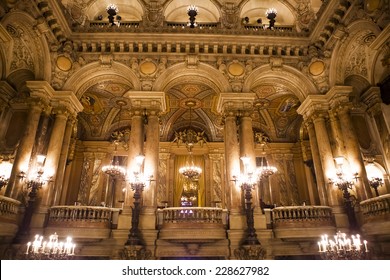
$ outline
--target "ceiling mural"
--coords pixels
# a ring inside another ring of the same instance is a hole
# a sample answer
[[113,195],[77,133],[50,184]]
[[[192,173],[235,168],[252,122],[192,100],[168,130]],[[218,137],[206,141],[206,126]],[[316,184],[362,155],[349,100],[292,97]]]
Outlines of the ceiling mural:
[[[80,123],[81,127],[79,130],[84,140],[107,140],[110,135],[114,123],[118,121],[119,111],[115,102],[119,97],[119,99],[132,88],[130,86],[116,82],[110,81],[105,81],[89,87],[81,98],[80,101],[84,108],[84,109],[80,114]],[[130,120],[130,115],[125,113],[121,112],[121,120]]]
[[259,85],[251,90],[256,93],[257,98],[254,103],[254,106],[257,110],[253,117],[254,127],[263,132],[274,142],[295,141],[299,136],[299,131],[302,119],[301,117],[296,111],[300,104],[299,99],[286,87],[282,85],[274,86],[276,85]]

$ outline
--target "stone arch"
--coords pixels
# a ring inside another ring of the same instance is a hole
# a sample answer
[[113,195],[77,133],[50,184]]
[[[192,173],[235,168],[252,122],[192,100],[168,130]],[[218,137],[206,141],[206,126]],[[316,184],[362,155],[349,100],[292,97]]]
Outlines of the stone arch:
[[12,38],[12,42],[10,42],[10,46],[5,55],[12,58],[7,60],[7,63],[5,67],[5,74],[2,76],[8,76],[14,71],[21,69],[26,69],[34,73],[35,80],[44,80],[49,81],[51,76],[51,70],[50,51],[44,36],[37,36],[37,34],[33,31],[40,28],[38,26],[43,23],[42,19],[35,20],[32,16],[21,11],[17,11],[6,14],[1,23],[6,29]]
[[[197,98],[210,98],[210,92],[216,95],[221,92],[230,92],[231,90],[228,80],[224,77],[222,73],[210,65],[201,63],[195,68],[188,68],[185,63],[179,63],[167,69],[155,82],[153,90],[168,92],[174,87],[187,84],[197,84],[206,86],[205,95],[200,94]],[[216,127],[213,124],[212,118],[216,117],[211,112],[211,108],[208,108],[207,115],[203,109],[198,111],[197,116],[202,120],[198,123],[194,122],[194,126],[201,130],[205,130],[209,140],[216,141],[218,132]],[[172,114],[169,114],[165,127],[162,128],[161,137],[164,141],[168,141],[172,134],[173,127],[179,128],[177,121],[183,115],[186,110],[182,108],[180,108]],[[178,99],[187,99],[186,95],[182,93],[176,97]]]
[[373,59],[375,55],[374,51],[368,46],[373,42],[380,32],[379,28],[373,22],[362,19],[354,22],[344,30],[346,39],[345,40],[341,39],[335,49],[334,49],[330,63],[330,68],[329,79],[331,87],[337,84],[343,84],[346,78],[350,75],[361,75],[371,83],[373,79],[372,73],[367,70],[374,63]]
[[194,80],[202,78],[205,83],[216,92],[230,92],[231,88],[229,82],[223,74],[213,67],[207,64],[201,63],[195,68],[188,68],[185,63],[178,63],[168,69],[157,78],[153,86],[153,90],[158,91],[164,91],[168,88],[170,88],[175,85],[184,81],[187,79]]
[[288,66],[284,66],[274,71],[270,65],[265,65],[255,69],[245,80],[243,88],[243,92],[250,92],[253,87],[257,86],[266,81],[284,85],[294,92],[301,102],[303,102],[309,94],[319,94],[318,90],[312,82],[304,75],[300,71],[295,68]]
[[199,22],[218,22],[221,16],[220,9],[220,5],[218,1],[212,0],[197,0],[196,3],[193,3],[193,1],[183,0],[171,0],[166,3],[164,7],[164,16],[165,20],[169,21],[178,22],[188,22],[188,16],[186,10],[189,5],[197,5],[199,12],[195,19]]
[[65,90],[72,90],[76,95],[80,99],[82,95],[90,86],[103,80],[110,79],[120,80],[121,82],[129,85],[135,90],[140,90],[141,84],[138,78],[131,69],[127,66],[121,63],[116,62],[112,62],[111,67],[102,67],[100,62],[94,62],[89,64],[88,64],[81,68],[70,77],[66,82],[63,88]]
[[352,92],[353,97],[357,99],[357,102],[361,94],[363,94],[370,86],[370,82],[365,78],[359,75],[351,75],[345,78],[344,85],[352,86],[353,89]]

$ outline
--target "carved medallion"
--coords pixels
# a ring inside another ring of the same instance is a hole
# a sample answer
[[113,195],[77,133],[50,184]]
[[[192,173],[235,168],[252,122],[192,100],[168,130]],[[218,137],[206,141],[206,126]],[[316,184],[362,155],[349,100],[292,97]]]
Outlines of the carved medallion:
[[146,75],[150,75],[154,73],[157,69],[157,68],[156,64],[150,61],[146,61],[146,62],[141,63],[139,67],[141,72]]
[[71,69],[72,65],[72,61],[67,57],[63,56],[59,56],[57,59],[56,64],[59,69],[63,71],[69,71]]
[[233,75],[234,76],[240,76],[244,74],[245,69],[243,65],[239,63],[232,63],[228,66],[228,70],[229,74]]
[[309,67],[309,71],[311,75],[316,76],[317,76],[323,73],[325,69],[325,65],[323,61],[316,61],[312,63],[311,63]]

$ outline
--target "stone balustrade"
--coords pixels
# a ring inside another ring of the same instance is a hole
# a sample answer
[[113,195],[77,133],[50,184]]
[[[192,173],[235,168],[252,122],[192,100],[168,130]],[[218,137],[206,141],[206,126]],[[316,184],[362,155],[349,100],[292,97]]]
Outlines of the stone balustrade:
[[332,211],[331,207],[325,206],[288,206],[286,207],[277,207],[273,209],[272,213],[274,223],[278,223],[288,221],[297,221],[314,220],[318,220],[325,221],[323,220],[331,221],[333,218]]
[[288,206],[284,207],[277,207],[272,210],[272,225],[276,238],[298,238],[306,236],[318,237],[325,232],[331,233],[335,232],[335,222],[331,207],[325,206]]
[[54,206],[50,208],[49,215],[48,226],[59,226],[63,225],[68,227],[70,223],[74,227],[102,227],[111,228],[114,223],[116,225],[120,209],[96,206]]
[[226,216],[227,210],[219,208],[209,207],[171,207],[157,210],[160,212],[159,219],[160,224],[185,223],[192,223],[196,224],[200,223],[205,224],[205,223],[212,224],[226,224],[227,214]]
[[18,201],[11,198],[0,195],[0,240],[4,241],[8,240],[12,240],[15,236],[19,228],[18,224],[19,218],[19,208],[22,203]]
[[390,194],[386,194],[378,197],[373,198],[360,202],[361,209],[363,217],[363,221],[366,223],[367,222],[374,221],[378,221],[389,218],[390,216]]
[[5,219],[11,222],[16,222],[17,218],[18,210],[21,203],[18,201],[11,198],[0,195],[0,218],[1,220]]
[[203,243],[212,242],[216,240],[226,240],[226,227],[228,218],[226,209],[210,207],[171,207],[169,208],[159,209],[157,213],[159,233],[159,240],[168,240],[172,242],[182,242],[186,241],[190,242]]

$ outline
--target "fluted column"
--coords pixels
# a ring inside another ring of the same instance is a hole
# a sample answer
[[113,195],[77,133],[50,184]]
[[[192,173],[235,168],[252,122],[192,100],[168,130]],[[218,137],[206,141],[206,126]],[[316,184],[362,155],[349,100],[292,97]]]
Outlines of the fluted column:
[[66,190],[63,186],[64,175],[67,162],[67,158],[72,134],[75,123],[75,117],[72,117],[67,120],[64,136],[64,137],[60,154],[59,162],[55,182],[55,186],[54,201],[53,205],[59,205],[60,200],[64,201],[65,200],[61,198],[64,198],[66,194]]
[[[369,122],[373,132],[372,138],[377,144],[378,148],[383,159],[385,170],[390,170],[390,153],[386,151],[390,151],[390,143],[388,143],[387,139],[390,134],[390,129],[385,123],[390,122],[390,118],[386,118],[383,111],[382,106],[387,106],[382,103],[381,95],[379,87],[370,87],[366,92],[362,94],[361,99],[367,106],[367,111],[369,118]],[[390,184],[386,174],[384,174],[385,183],[384,187],[386,188],[388,193],[390,193]],[[388,119],[388,121],[385,120]]]
[[360,178],[355,184],[356,190],[360,200],[365,200],[373,197],[371,192],[363,159],[360,149],[360,147],[349,113],[350,109],[348,105],[344,105],[342,108],[338,108],[337,110],[340,121],[341,126],[344,140],[344,143],[348,143],[346,146],[346,150],[351,170],[351,172],[357,172]]
[[[133,114],[131,122],[131,132],[129,142],[128,162],[127,167],[127,173],[130,177],[135,171],[139,171],[136,162],[136,156],[145,154],[144,153],[144,118],[142,114],[144,112],[140,110],[133,110]],[[132,191],[126,191],[125,207],[128,208],[132,203],[133,199],[133,195]]]
[[154,110],[148,110],[148,121],[146,127],[146,132],[145,155],[145,166],[144,170],[146,175],[151,175],[153,180],[148,187],[144,189],[143,203],[146,208],[151,208],[153,212],[157,202],[156,197],[156,188],[158,180],[159,150],[159,124],[158,111]]
[[17,199],[21,191],[22,183],[19,177],[18,177],[21,172],[27,172],[28,170],[32,151],[34,146],[35,138],[37,131],[41,114],[45,105],[38,100],[29,99],[30,103],[31,102],[26,124],[24,129],[24,133],[20,141],[16,154],[9,181],[5,194],[5,196],[8,196],[12,198]]
[[343,138],[342,132],[337,114],[338,113],[334,111],[330,111],[329,114],[330,126],[332,133],[332,140],[334,143],[334,154],[336,158],[345,154],[345,144]]
[[[240,140],[240,157],[244,156],[249,157],[250,160],[248,168],[248,172],[255,172],[256,166],[256,157],[254,147],[254,135],[252,125],[251,111],[243,111],[240,120],[239,138]],[[258,187],[254,193],[253,191],[253,197],[252,206],[259,206]]]
[[325,189],[327,188],[328,200],[329,205],[334,206],[339,204],[337,196],[337,190],[332,187],[332,185],[326,183],[331,176],[330,175],[335,173],[334,159],[333,158],[331,147],[328,134],[326,127],[325,120],[325,113],[318,113],[313,115],[313,122],[315,130],[317,141],[317,145],[319,149],[320,159],[321,157],[321,163],[323,170]]
[[229,188],[229,206],[232,212],[241,212],[242,206],[241,195],[241,191],[239,187],[232,181],[233,176],[239,175],[240,171],[240,160],[239,145],[237,135],[236,115],[234,111],[226,112],[225,120],[224,133],[225,154],[226,162],[226,172]]
[[42,206],[50,206],[53,197],[55,180],[56,180],[58,166],[63,142],[66,125],[68,117],[68,113],[66,109],[62,108],[56,108],[54,113],[56,115],[48,147],[45,166],[45,172],[44,176],[51,176],[51,181],[47,183],[47,187],[43,189]]
[[325,178],[323,172],[320,155],[318,144],[318,142],[313,123],[311,120],[309,120],[305,122],[305,123],[308,133],[312,156],[316,178],[316,181],[318,192],[320,203],[322,205],[328,205],[328,200],[326,190],[326,184],[327,182],[323,179]]

